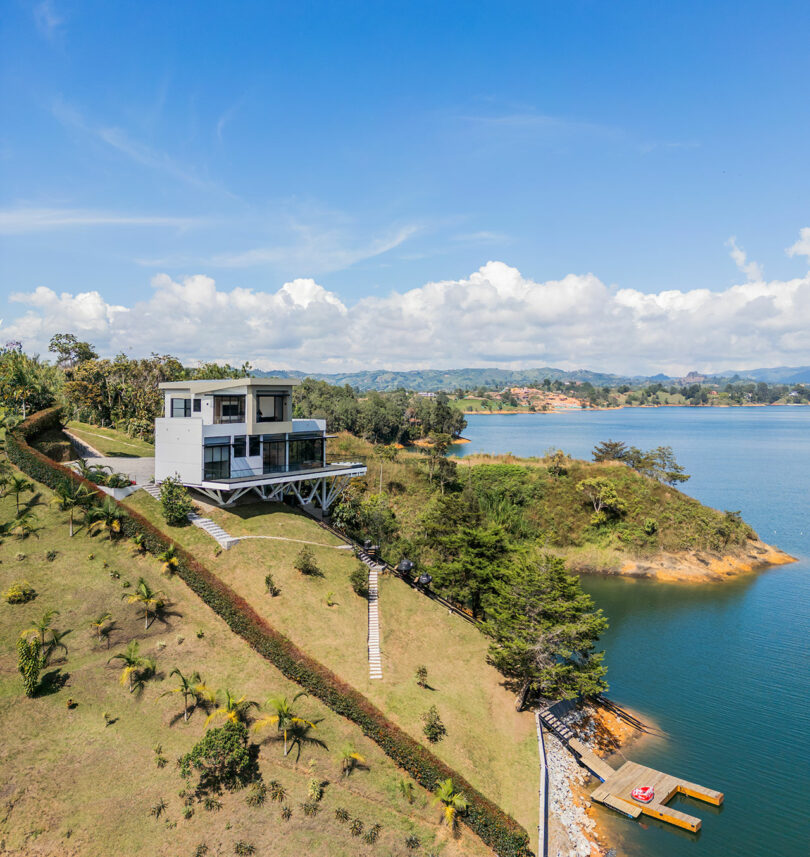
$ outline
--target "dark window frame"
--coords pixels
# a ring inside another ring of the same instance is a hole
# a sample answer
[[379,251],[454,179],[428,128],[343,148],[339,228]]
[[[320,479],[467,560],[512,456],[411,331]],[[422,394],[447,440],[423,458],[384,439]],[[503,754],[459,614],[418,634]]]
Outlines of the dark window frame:
[[[285,401],[287,394],[283,393],[256,393],[256,421],[260,423],[284,422]],[[260,399],[270,399],[274,399],[272,416],[262,415],[260,404]]]
[[[214,424],[227,424],[242,423],[246,421],[245,404],[246,406],[246,397],[243,393],[234,395],[219,395],[215,396],[215,405]],[[223,412],[226,407],[230,411],[227,413]],[[231,409],[236,409],[232,413]]]
[[248,441],[248,455],[252,457],[261,456],[261,435],[250,435]]
[[[179,398],[171,397],[170,404],[170,412],[171,418],[187,418],[191,416],[191,400],[188,398]],[[175,412],[182,409],[182,413]]]
[[247,455],[247,435],[235,435],[233,438],[233,458],[245,458]]
[[230,478],[230,446],[225,444],[212,444],[204,446],[204,481],[218,481]]
[[201,413],[201,408],[202,400],[199,398],[195,398],[193,401],[193,405],[192,409],[194,413]]

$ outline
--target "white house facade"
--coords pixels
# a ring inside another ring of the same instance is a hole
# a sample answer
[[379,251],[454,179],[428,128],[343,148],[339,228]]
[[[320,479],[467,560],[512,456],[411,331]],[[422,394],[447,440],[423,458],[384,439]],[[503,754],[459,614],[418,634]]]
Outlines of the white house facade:
[[344,461],[328,462],[326,452],[326,425],[324,420],[292,419],[292,388],[301,382],[295,379],[273,378],[242,378],[161,383],[160,387],[164,394],[164,416],[155,420],[155,482],[177,476],[183,484],[200,492],[220,505],[230,505],[250,491],[265,500],[280,500],[287,494],[293,495],[301,504],[319,506],[325,513],[352,477],[366,475],[364,463]]

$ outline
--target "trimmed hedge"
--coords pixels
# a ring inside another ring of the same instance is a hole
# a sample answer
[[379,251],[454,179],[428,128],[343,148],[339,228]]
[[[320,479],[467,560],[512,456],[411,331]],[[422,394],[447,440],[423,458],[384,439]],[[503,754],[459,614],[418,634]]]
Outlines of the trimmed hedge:
[[[354,722],[395,762],[425,788],[432,791],[442,779],[452,778],[455,788],[467,797],[470,807],[461,820],[501,857],[524,857],[531,854],[528,834],[516,821],[480,793],[466,780],[391,721],[365,697],[317,661],[306,654],[275,629],[242,598],[184,549],[137,512],[122,506],[126,514],[121,530],[128,538],[142,533],[145,550],[157,556],[173,545],[178,561],[176,572],[193,591],[239,635],[286,676],[340,715]],[[50,460],[29,445],[28,440],[47,430],[61,425],[60,408],[53,408],[34,414],[7,434],[6,449],[9,459],[29,476],[53,489],[66,480],[82,484],[102,499],[108,498],[97,487],[68,468]]]

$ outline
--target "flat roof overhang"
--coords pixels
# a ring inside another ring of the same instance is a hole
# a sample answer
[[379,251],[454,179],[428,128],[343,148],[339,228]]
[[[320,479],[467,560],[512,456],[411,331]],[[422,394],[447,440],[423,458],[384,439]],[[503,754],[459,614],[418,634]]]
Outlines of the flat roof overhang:
[[266,485],[273,485],[304,481],[332,476],[364,476],[367,472],[367,467],[364,463],[348,462],[346,463],[332,464],[317,468],[312,468],[282,473],[271,473],[254,475],[224,480],[204,481],[195,486],[190,483],[189,487],[199,487],[211,490],[231,490]]

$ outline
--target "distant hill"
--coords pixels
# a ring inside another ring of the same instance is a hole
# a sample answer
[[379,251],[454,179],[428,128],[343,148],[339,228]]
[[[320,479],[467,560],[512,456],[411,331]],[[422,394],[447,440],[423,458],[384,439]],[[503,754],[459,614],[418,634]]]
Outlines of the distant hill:
[[[255,375],[261,377],[279,376],[301,378],[309,377],[339,385],[347,384],[362,391],[375,390],[386,392],[401,388],[422,392],[452,391],[458,388],[525,386],[537,385],[547,378],[552,381],[587,381],[597,386],[614,386],[626,383],[634,385],[650,383],[675,384],[679,379],[663,374],[626,376],[592,371],[584,369],[568,371],[552,367],[542,367],[533,369],[511,370],[492,368],[465,368],[461,369],[390,371],[381,369],[341,373],[324,373],[287,370],[253,371]],[[733,380],[765,381],[769,383],[810,383],[810,366],[800,367],[780,367],[738,371],[706,376],[708,382],[726,382]]]
[[727,372],[710,376],[712,380],[728,380],[735,377],[752,381],[779,384],[810,383],[810,366],[796,367],[783,367],[764,368],[749,370],[740,370],[736,372]]
[[457,388],[520,386],[542,383],[544,379],[567,381],[588,381],[597,386],[643,382],[643,377],[633,378],[584,370],[567,371],[551,367],[522,370],[508,370],[493,368],[470,368],[464,369],[399,371],[375,370],[347,373],[324,373],[281,370],[254,372],[257,376],[267,377],[280,375],[299,378],[310,377],[339,385],[348,384],[362,391],[369,390],[389,391],[401,388],[423,392],[451,391]]

